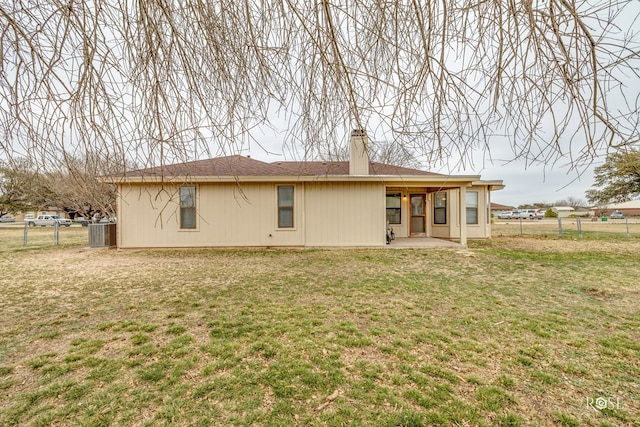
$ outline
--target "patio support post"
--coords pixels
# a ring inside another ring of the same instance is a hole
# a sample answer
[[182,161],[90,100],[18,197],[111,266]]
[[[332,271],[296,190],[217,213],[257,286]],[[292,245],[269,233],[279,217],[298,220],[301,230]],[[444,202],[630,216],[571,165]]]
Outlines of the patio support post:
[[467,243],[467,234],[466,211],[466,187],[462,186],[461,185],[459,193],[459,213],[460,235],[460,244],[466,247]]

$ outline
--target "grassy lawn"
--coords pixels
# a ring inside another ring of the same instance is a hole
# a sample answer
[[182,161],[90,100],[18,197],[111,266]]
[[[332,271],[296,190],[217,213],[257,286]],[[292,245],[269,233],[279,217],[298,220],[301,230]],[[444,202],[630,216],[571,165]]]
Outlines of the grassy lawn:
[[360,425],[383,426],[455,425],[520,426],[640,426],[640,240],[566,240],[506,237],[471,243],[468,250],[189,250],[137,251],[87,250],[82,243],[56,248],[22,250],[19,245],[0,251],[0,425],[183,426],[232,425]]
[[[581,236],[578,227],[578,220],[575,218],[564,218],[561,220],[562,234],[562,238],[603,239],[610,240],[617,239],[640,238],[640,218],[636,217],[633,218],[609,220],[607,222],[597,221],[592,221],[593,218],[584,218],[579,222],[582,232]],[[559,237],[559,223],[557,219],[549,218],[539,221],[523,220],[521,225],[519,220],[495,220],[492,226],[493,236],[519,236],[521,235],[533,237]]]
[[58,234],[58,243],[57,248],[54,244],[54,228],[50,226],[46,227],[28,227],[27,232],[27,245],[24,244],[24,226],[22,222],[13,224],[0,224],[0,254],[43,249],[47,248],[52,249],[58,249],[88,244],[88,228],[75,224],[70,227],[60,227]]

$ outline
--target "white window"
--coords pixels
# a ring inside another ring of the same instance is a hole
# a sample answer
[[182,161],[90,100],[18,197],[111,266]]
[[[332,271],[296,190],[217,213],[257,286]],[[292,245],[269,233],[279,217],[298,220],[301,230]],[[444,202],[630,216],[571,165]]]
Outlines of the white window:
[[387,221],[391,224],[401,224],[401,193],[387,193],[386,196],[386,217]]
[[294,228],[294,185],[283,185],[281,186],[277,186],[277,195],[278,217],[278,228]]
[[466,194],[466,224],[478,224],[478,191],[468,191]]
[[182,186],[180,189],[180,229],[196,229],[196,186]]
[[446,218],[447,218],[447,192],[438,192],[440,193],[435,193],[434,198],[434,224],[446,224],[447,222]]

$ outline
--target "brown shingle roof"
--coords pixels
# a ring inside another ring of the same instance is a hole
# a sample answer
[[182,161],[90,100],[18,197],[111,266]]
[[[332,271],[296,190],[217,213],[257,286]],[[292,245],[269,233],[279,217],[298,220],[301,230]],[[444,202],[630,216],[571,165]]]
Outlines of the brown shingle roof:
[[[349,162],[303,162],[283,161],[268,163],[238,155],[202,160],[131,171],[126,173],[124,177],[157,177],[196,176],[203,177],[208,176],[213,177],[246,176],[316,176],[339,175],[349,175]],[[379,163],[370,163],[370,175],[401,175],[405,176],[426,175],[436,176],[440,174],[414,169]]]
[[126,173],[125,177],[156,177],[163,176],[167,177],[184,176],[209,176],[213,177],[244,176],[275,176],[290,175],[291,171],[274,164],[267,163],[238,155],[182,163],[132,171]]
[[[329,175],[349,175],[349,162],[276,162],[275,164],[290,168],[294,173],[294,175],[308,175],[312,176]],[[431,172],[385,164],[370,162],[370,175],[440,175]]]
[[493,210],[511,210],[515,208],[512,206],[504,205],[493,202],[491,202],[490,209]]

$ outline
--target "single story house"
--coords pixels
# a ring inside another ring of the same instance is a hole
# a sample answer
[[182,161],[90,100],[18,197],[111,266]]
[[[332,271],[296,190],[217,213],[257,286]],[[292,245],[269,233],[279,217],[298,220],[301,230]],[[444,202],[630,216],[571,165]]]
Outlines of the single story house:
[[490,206],[491,206],[490,210],[492,214],[496,214],[507,211],[512,211],[516,208],[514,206],[504,205],[493,202],[492,201]]
[[465,246],[468,238],[487,238],[491,236],[490,199],[492,191],[504,188],[502,181],[482,181],[478,175],[445,175],[369,161],[366,132],[358,130],[352,132],[350,140],[350,160],[346,162],[308,162],[280,161],[268,163],[237,155],[130,171],[121,176],[111,176],[105,180],[117,184],[117,247],[124,248],[200,247],[382,247],[386,245],[386,223],[393,227],[396,237],[432,237],[457,240]]
[[615,211],[620,211],[626,216],[640,216],[640,200],[632,200],[630,201],[624,202],[607,205],[608,206],[594,208],[595,211],[602,215],[609,215]]
[[567,218],[575,214],[575,210],[573,207],[567,206],[555,206],[550,209],[557,214],[558,218]]

